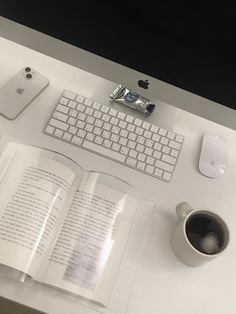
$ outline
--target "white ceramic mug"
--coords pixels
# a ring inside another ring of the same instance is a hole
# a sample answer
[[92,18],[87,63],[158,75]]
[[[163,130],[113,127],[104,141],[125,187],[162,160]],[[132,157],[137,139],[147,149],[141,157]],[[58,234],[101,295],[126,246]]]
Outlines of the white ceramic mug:
[[[172,235],[171,240],[171,244],[173,251],[177,258],[185,264],[192,266],[199,266],[214,259],[220,255],[226,248],[229,242],[229,231],[227,226],[223,219],[219,215],[214,212],[210,210],[202,209],[192,209],[188,203],[184,202],[176,205],[176,213],[179,221]],[[195,228],[202,228],[202,226],[199,222],[204,221],[200,219],[204,219],[211,222],[215,224],[219,231],[220,237],[220,245],[217,236],[216,238],[216,233],[211,232],[207,233],[207,236],[201,237],[196,236],[196,234],[192,233],[198,241],[200,246],[193,245],[193,238],[190,239],[190,235],[189,228],[190,224]]]

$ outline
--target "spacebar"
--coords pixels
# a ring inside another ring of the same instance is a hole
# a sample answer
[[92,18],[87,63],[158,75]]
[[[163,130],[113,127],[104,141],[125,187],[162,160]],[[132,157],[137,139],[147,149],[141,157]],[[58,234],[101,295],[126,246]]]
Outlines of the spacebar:
[[123,155],[119,153],[113,151],[109,149],[103,147],[99,145],[93,143],[86,140],[85,140],[82,145],[84,147],[100,154],[104,155],[106,157],[114,159],[118,161],[123,162],[125,161],[126,156]]

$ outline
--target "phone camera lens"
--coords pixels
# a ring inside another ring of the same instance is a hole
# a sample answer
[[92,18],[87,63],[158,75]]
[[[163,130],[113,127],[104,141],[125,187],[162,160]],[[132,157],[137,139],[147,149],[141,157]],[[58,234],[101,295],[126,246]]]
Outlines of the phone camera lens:
[[25,70],[26,72],[30,72],[31,70],[31,68],[30,67],[26,67]]
[[27,74],[26,76],[28,79],[32,78],[32,75],[31,74]]

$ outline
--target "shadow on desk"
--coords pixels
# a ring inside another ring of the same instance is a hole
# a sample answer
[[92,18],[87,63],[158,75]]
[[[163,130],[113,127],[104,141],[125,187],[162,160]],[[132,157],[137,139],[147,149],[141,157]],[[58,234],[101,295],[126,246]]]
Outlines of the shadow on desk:
[[11,301],[7,299],[0,297],[0,313],[3,314],[45,314],[44,312],[38,311],[26,306],[20,304],[16,302]]

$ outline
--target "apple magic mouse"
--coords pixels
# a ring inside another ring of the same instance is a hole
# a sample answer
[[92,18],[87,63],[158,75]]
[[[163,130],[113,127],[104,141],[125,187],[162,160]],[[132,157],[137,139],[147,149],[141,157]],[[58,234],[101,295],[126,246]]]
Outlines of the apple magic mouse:
[[203,135],[202,145],[199,162],[199,169],[202,174],[208,177],[213,178],[217,177],[223,174],[224,174],[226,166],[227,166],[227,141],[224,137],[212,134],[207,134],[207,133]]

